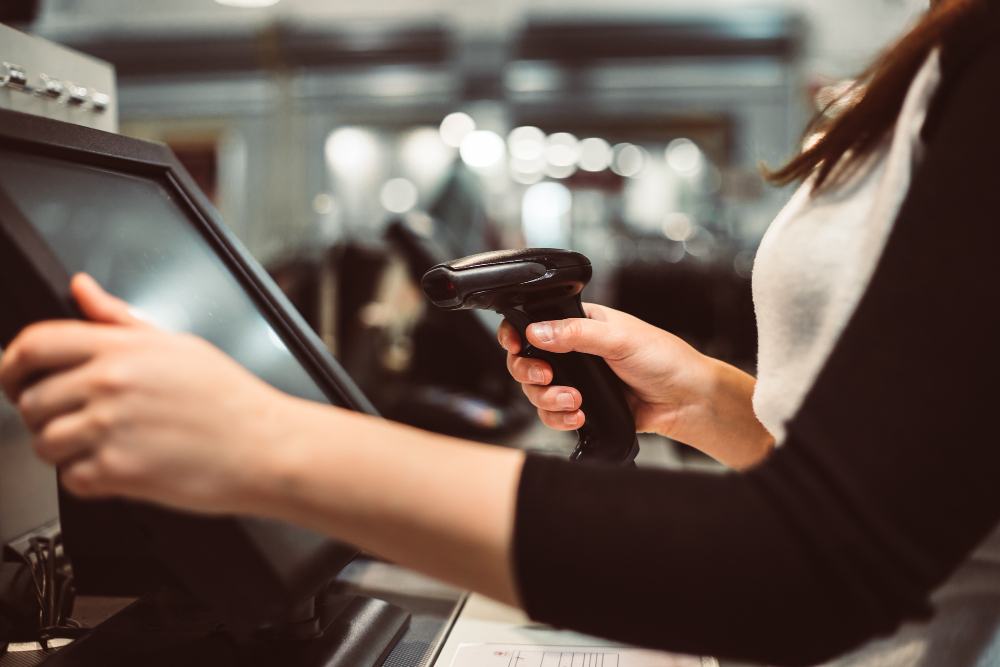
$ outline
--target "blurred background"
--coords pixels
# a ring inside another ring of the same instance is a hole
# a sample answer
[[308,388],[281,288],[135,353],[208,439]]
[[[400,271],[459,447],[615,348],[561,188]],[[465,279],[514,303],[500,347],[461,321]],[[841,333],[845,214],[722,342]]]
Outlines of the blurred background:
[[[418,289],[419,276],[437,262],[487,250],[523,246],[569,247],[590,256],[596,272],[585,299],[620,308],[682,337],[701,350],[753,372],[757,345],[750,282],[756,246],[791,192],[767,188],[758,173],[761,163],[776,166],[794,152],[818,99],[857,72],[925,8],[927,0],[507,0],[41,0],[15,26],[109,61],[118,68],[121,133],[169,144],[252,253],[266,266],[308,321],[385,415],[423,427],[487,441],[558,450],[573,442],[543,429],[506,372],[490,314],[432,312]],[[679,449],[662,442],[661,456],[675,459]]]

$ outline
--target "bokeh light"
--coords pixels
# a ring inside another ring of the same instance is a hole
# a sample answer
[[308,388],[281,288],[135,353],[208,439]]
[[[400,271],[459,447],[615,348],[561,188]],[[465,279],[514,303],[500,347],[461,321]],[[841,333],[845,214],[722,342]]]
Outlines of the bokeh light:
[[413,209],[418,202],[419,194],[417,187],[410,181],[404,178],[395,178],[384,183],[380,191],[379,198],[383,207],[390,212],[400,214],[405,213]]
[[526,162],[533,162],[540,161],[544,155],[546,138],[545,134],[541,129],[531,126],[523,126],[514,129],[509,133],[507,141],[509,153],[513,158]]
[[471,167],[478,168],[488,168],[503,160],[506,148],[503,139],[493,131],[476,131],[467,135],[460,145],[460,154],[464,162]]
[[455,148],[444,143],[439,132],[430,127],[416,128],[405,137],[400,149],[400,157],[404,167],[415,175],[436,176],[445,171],[455,158]]
[[662,227],[663,232],[666,237],[674,241],[684,241],[689,238],[694,230],[694,225],[689,216],[681,212],[673,212],[666,216],[663,222]]
[[563,166],[559,166],[546,163],[543,168],[543,173],[550,178],[559,179],[564,179],[573,175],[577,170],[577,166],[574,164]]
[[590,172],[599,172],[605,170],[611,165],[612,157],[612,150],[610,144],[602,138],[586,138],[580,144],[580,157],[578,163],[580,169]]
[[684,242],[684,248],[690,254],[696,257],[703,257],[708,256],[715,244],[713,235],[707,230],[702,227],[696,227],[690,236]]
[[734,259],[734,270],[740,277],[748,279],[752,278],[752,273],[755,256],[755,252],[751,250],[743,250],[736,255]]
[[334,205],[333,197],[328,192],[321,192],[314,197],[312,204],[313,209],[317,214],[324,215],[332,212]]
[[614,172],[619,175],[630,178],[634,178],[640,175],[647,162],[647,158],[646,151],[640,147],[632,144],[624,143],[615,146],[613,150],[613,159],[611,167]]
[[545,176],[541,171],[520,171],[512,167],[510,171],[510,178],[516,183],[524,185],[532,185],[543,180]]
[[685,138],[679,138],[670,142],[666,150],[666,158],[668,165],[676,171],[683,174],[694,174],[701,170],[704,160],[702,152],[694,142]]
[[530,247],[561,247],[565,245],[564,219],[572,208],[572,194],[569,189],[560,183],[545,182],[533,185],[526,190],[522,203],[522,222],[525,239]]
[[548,164],[554,167],[566,168],[577,164],[581,155],[580,143],[576,136],[569,133],[562,132],[550,135],[546,140],[545,151],[545,158]]
[[522,173],[537,174],[541,174],[546,164],[543,158],[539,158],[532,160],[528,160],[517,158],[511,158],[509,162],[512,171]]
[[332,132],[328,137],[325,143],[325,153],[328,164],[339,176],[359,180],[370,177],[378,166],[380,155],[380,147],[376,138],[371,132],[357,127],[343,127]]
[[470,134],[476,130],[476,126],[475,122],[468,114],[461,112],[456,112],[450,114],[444,118],[439,128],[440,137],[445,144],[454,148],[460,147],[464,139]]

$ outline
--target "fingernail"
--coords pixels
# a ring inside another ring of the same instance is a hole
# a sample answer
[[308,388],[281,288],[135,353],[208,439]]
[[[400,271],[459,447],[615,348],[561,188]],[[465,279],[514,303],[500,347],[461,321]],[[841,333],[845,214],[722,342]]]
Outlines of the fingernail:
[[564,416],[564,420],[567,426],[575,426],[577,423],[577,413],[573,412]]
[[560,407],[567,408],[573,408],[575,402],[572,394],[568,392],[562,392],[557,397],[557,403]]
[[537,323],[532,325],[532,333],[543,342],[550,342],[554,340],[556,336],[552,325],[548,322],[544,322],[542,323]]
[[530,380],[535,383],[544,383],[544,374],[540,366],[531,366],[528,373]]
[[509,336],[506,332],[501,335],[501,345],[506,351],[508,348],[508,344],[507,346]]

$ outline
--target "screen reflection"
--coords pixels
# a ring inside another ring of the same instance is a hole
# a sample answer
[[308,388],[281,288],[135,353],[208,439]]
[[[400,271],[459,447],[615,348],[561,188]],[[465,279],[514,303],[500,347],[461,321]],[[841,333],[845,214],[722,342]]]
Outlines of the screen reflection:
[[321,402],[330,402],[280,338],[233,275],[194,226],[181,204],[155,180],[80,164],[0,151],[0,185],[43,237],[70,273],[87,272],[111,293],[131,303],[141,318],[165,329],[192,333],[205,338],[269,384],[292,395]]

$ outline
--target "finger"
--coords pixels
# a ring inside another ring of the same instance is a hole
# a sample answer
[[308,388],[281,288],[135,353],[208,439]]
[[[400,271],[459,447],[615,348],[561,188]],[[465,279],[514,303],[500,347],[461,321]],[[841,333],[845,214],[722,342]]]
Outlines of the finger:
[[572,412],[550,412],[539,408],[538,413],[540,418],[545,425],[555,430],[565,431],[574,430],[580,428],[585,421],[585,415],[580,409]]
[[509,352],[513,354],[520,352],[521,346],[520,337],[512,325],[505,319],[498,329],[498,339],[502,347]]
[[574,351],[596,355],[611,360],[620,360],[634,353],[636,343],[633,336],[629,336],[624,327],[603,321],[581,318],[566,319],[534,323],[527,328],[527,338],[531,344],[548,351],[563,353]]
[[93,383],[89,381],[90,370],[87,366],[74,369],[65,373],[50,375],[30,386],[21,393],[17,406],[22,419],[32,432],[36,432],[43,428],[45,424],[62,415],[76,411],[85,406],[93,390]]
[[507,358],[507,366],[510,373],[518,382],[545,385],[551,382],[553,378],[553,372],[550,365],[546,362],[518,356],[508,353]]
[[21,393],[41,376],[51,372],[77,366],[91,360],[100,350],[118,346],[120,339],[111,328],[78,321],[52,321],[32,325],[23,330],[8,347],[0,360],[0,383],[9,400],[15,404],[19,401]]
[[133,308],[126,302],[108,293],[90,276],[80,272],[74,276],[71,283],[71,290],[85,316],[93,321],[108,324],[116,324],[130,326],[150,326],[134,314]]
[[571,412],[577,410],[582,403],[582,398],[579,392],[575,388],[560,386],[540,386],[528,384],[522,384],[522,389],[531,403],[537,407],[550,412]]
[[94,497],[107,494],[101,493],[99,484],[100,478],[100,467],[95,458],[91,456],[68,463],[60,469],[59,475],[62,486],[75,495],[83,497]]
[[32,443],[36,456],[47,463],[57,467],[91,454],[107,431],[106,425],[96,418],[91,410],[83,410],[61,416],[46,424],[34,437]]
[[616,315],[624,315],[620,312],[595,303],[584,302],[582,305],[586,314],[589,319],[605,322],[613,321]]

